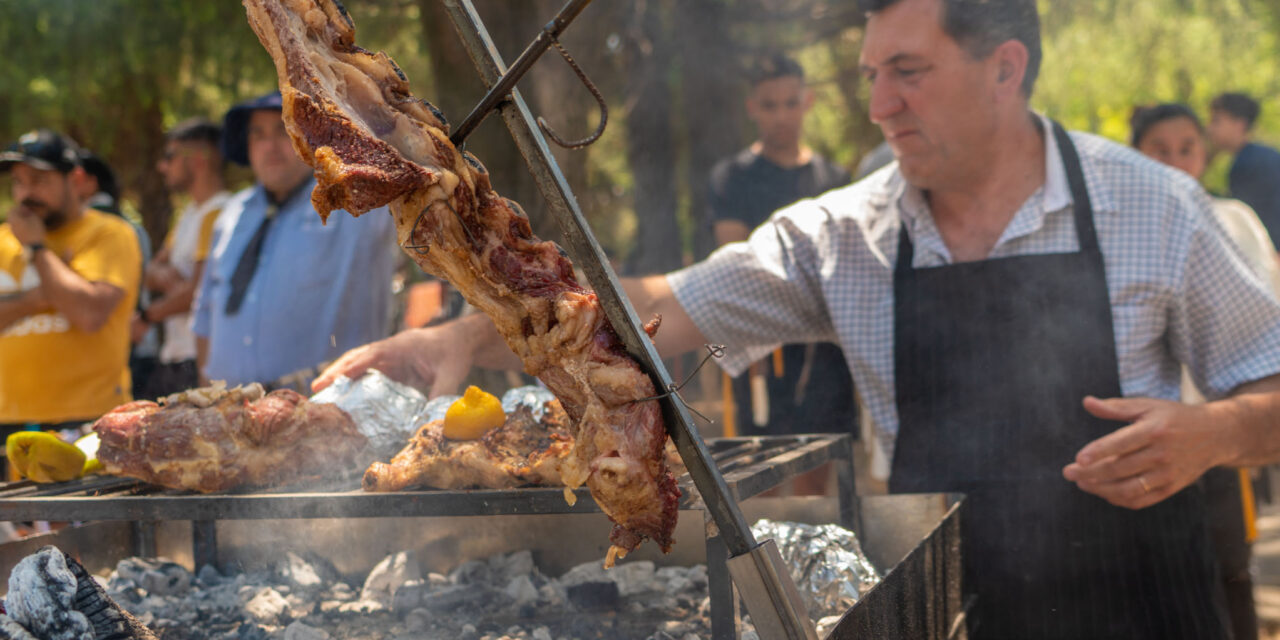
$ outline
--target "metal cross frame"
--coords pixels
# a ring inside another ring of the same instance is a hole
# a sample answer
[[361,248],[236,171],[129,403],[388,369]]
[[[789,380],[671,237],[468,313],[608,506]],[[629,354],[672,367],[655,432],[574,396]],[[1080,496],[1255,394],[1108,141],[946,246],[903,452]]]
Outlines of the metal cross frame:
[[[584,271],[609,320],[628,351],[661,392],[674,389],[672,380],[625,294],[600,245],[596,241],[572,191],[515,84],[591,0],[570,0],[508,70],[471,0],[441,0],[468,53],[490,92],[468,117],[453,139],[459,144],[492,108],[500,112],[561,230],[576,265]],[[796,640],[817,640],[817,636],[795,585],[772,539],[758,545],[695,427],[688,410],[673,393],[659,399],[667,429],[682,458],[729,555],[727,565],[761,638]]]

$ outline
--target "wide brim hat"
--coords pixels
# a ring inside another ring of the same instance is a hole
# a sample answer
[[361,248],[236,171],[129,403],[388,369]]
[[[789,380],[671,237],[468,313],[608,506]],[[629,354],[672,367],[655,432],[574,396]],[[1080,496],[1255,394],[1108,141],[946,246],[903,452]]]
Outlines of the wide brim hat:
[[270,110],[281,111],[283,107],[281,92],[276,91],[233,106],[224,117],[221,145],[222,154],[228,160],[242,166],[249,166],[248,149],[248,125],[253,112],[261,110]]

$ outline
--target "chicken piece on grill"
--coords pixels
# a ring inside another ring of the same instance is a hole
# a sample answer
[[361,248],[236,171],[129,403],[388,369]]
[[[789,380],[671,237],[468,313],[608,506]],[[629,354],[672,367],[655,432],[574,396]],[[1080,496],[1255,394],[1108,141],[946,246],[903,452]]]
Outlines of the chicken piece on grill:
[[282,484],[314,476],[326,476],[350,467],[368,442],[345,412],[331,404],[313,403],[292,390],[277,390],[265,395],[257,384],[222,392],[189,394],[170,397],[164,406],[148,401],[137,401],[116,408],[99,419],[93,427],[101,437],[97,455],[106,473],[132,477],[167,487],[205,492],[221,491],[245,485],[262,486]]
[[575,446],[560,465],[562,481],[571,489],[586,484],[598,505],[614,521],[609,559],[636,548],[647,536],[665,550],[670,549],[680,493],[662,455],[666,434],[657,401],[638,401],[656,395],[651,381],[626,353],[594,293],[577,283],[571,263],[555,244],[537,239],[519,206],[495,193],[482,163],[451,145],[444,116],[429,104],[412,96],[404,74],[387,55],[358,48],[352,20],[336,0],[244,0],[252,27],[275,62],[283,98],[283,116],[296,150],[313,168],[319,181],[311,199],[322,217],[338,207],[357,215],[389,203],[401,245],[423,270],[452,282],[471,304],[485,312],[530,374],[539,377],[560,400],[572,423]]
[[452,440],[444,436],[443,420],[435,420],[422,426],[404,449],[392,458],[390,463],[374,462],[363,475],[363,486],[366,491],[386,492],[421,486],[443,489],[463,489],[478,488],[505,489],[528,485],[562,486],[559,468],[561,461],[572,448],[573,438],[569,434],[567,417],[557,400],[548,403],[542,420],[535,418],[530,407],[522,406],[508,416],[504,424],[489,431],[477,440]]

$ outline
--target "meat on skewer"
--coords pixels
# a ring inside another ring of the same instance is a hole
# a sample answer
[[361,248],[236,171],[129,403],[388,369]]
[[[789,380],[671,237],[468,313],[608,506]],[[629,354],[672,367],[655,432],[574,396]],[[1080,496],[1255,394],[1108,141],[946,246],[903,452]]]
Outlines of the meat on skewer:
[[482,163],[451,145],[442,113],[411,95],[406,77],[388,56],[358,48],[352,19],[336,0],[244,0],[252,27],[275,62],[283,98],[283,116],[297,152],[314,168],[318,181],[312,200],[322,217],[341,207],[355,216],[389,203],[401,245],[423,270],[452,282],[471,304],[486,313],[529,374],[539,377],[560,400],[574,428],[575,447],[560,465],[561,478],[569,489],[586,484],[600,507],[614,522],[608,563],[651,537],[664,551],[670,549],[680,493],[664,459],[665,427],[656,401],[637,401],[656,395],[651,381],[626,353],[593,292],[576,282],[571,263],[556,245],[537,239],[519,206],[494,192]]

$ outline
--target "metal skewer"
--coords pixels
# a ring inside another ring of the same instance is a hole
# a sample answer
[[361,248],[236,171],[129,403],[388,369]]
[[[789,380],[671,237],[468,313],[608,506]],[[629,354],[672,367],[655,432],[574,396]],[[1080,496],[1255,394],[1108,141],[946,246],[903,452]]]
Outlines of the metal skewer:
[[[670,390],[673,382],[633,309],[603,251],[595,239],[575,197],[519,91],[513,87],[520,74],[506,68],[471,0],[443,0],[445,8],[485,84],[493,87],[479,107],[498,108],[559,225],[576,264],[583,269],[608,318],[628,352],[651,378],[656,390]],[[658,399],[669,432],[727,549],[729,570],[761,637],[773,639],[816,640],[816,633],[795,585],[772,539],[758,545],[697,430],[686,407],[671,394]],[[590,0],[571,0],[543,33],[562,31]],[[525,71],[545,48],[529,53],[543,39],[542,35],[520,58],[533,58],[524,64]],[[496,95],[500,83],[509,90],[509,95]],[[482,120],[485,114],[474,111],[468,120]],[[454,135],[461,141],[467,132],[461,126]]]

